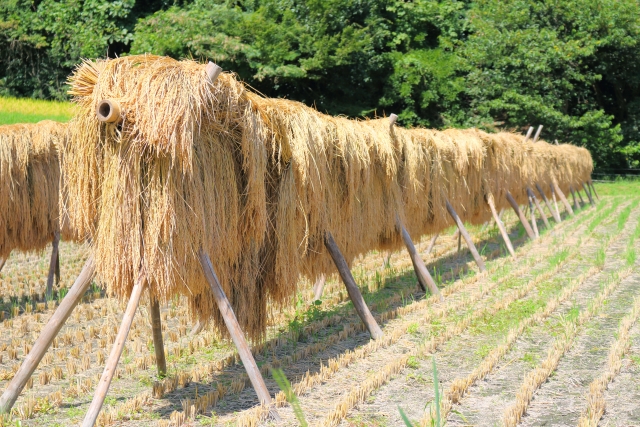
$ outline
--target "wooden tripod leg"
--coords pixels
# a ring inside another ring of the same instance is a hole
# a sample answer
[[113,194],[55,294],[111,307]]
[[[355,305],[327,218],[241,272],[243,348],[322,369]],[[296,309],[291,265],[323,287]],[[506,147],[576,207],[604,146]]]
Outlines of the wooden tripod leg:
[[457,253],[459,254],[461,250],[461,240],[462,236],[461,233],[458,233],[458,238]]
[[552,195],[553,200],[556,214],[560,219],[560,214],[557,202],[555,189],[554,188],[553,184],[550,184]]
[[557,193],[566,209],[569,213],[571,216],[575,215],[569,203],[564,194],[556,182],[553,182],[553,184]]
[[436,284],[415,247],[406,229],[399,219],[397,221],[397,225],[402,236],[403,240],[411,258],[414,269],[420,285],[426,293],[427,287],[431,294],[438,296],[439,300],[443,302],[443,298]]
[[[222,316],[231,337],[237,349],[242,362],[260,402],[264,405],[271,405],[271,397],[260,371],[253,357],[236,317],[216,274],[210,259],[208,255],[201,249],[199,253],[200,262],[202,266],[206,279],[210,286],[214,298]],[[272,414],[277,415],[274,411]]]
[[48,275],[46,289],[46,299],[48,300],[52,298],[53,294],[53,285],[55,272],[56,262],[58,255],[58,251],[60,236],[59,232],[56,232],[52,244],[52,250]]
[[321,274],[319,278],[316,281],[313,288],[314,294],[314,301],[318,300],[322,297],[324,286],[325,286],[326,278],[324,274]]
[[529,195],[528,199],[529,203],[529,209],[531,216],[531,222],[534,233],[537,239],[539,237],[539,233],[537,225],[537,221],[535,217],[535,213],[532,199]]
[[529,223],[524,214],[512,196],[510,192],[507,191],[506,196],[507,199],[510,204],[515,212],[518,216],[530,239],[533,240],[535,239],[535,235]]
[[190,336],[191,334],[193,336],[198,334],[203,330],[206,323],[204,321],[200,320],[198,320],[190,332]]
[[455,222],[461,234],[464,238],[473,257],[481,273],[482,272],[486,271],[485,265],[476,248],[462,221],[457,214],[447,199],[446,201],[446,206],[449,213]]
[[327,232],[325,236],[325,245],[346,287],[350,298],[360,318],[367,328],[373,340],[383,337],[383,333],[367,306],[353,277],[346,261],[341,253],[330,232]]
[[487,198],[487,202],[489,206],[493,216],[502,236],[506,246],[509,252],[514,259],[517,259],[515,252],[506,229],[499,216],[496,210],[494,201],[493,197],[490,193]]
[[552,208],[550,203],[548,199],[540,186],[536,183],[536,187],[538,191],[545,203],[547,208],[552,216],[556,222],[556,223],[560,223],[561,219]]
[[582,205],[586,206],[586,204],[583,198],[582,197],[581,193],[577,190],[576,191],[580,200],[582,204]]
[[81,272],[53,315],[47,323],[20,367],[0,398],[0,413],[8,413],[11,409],[19,395],[46,353],[49,347],[77,304],[81,300],[93,278],[95,269],[91,256],[86,262]]
[[591,189],[592,189],[593,193],[596,197],[599,201],[600,200],[599,196],[596,191],[595,187],[592,181],[590,179],[588,183],[589,184]]
[[55,272],[55,282],[58,286],[60,283],[60,253],[58,249],[56,257]]
[[574,204],[574,209],[576,212],[579,208],[580,210],[580,205],[579,205],[575,196],[575,192],[572,186],[570,186],[570,190]]
[[119,329],[113,346],[101,377],[96,389],[93,399],[82,423],[82,427],[93,427],[102,407],[120,358],[137,309],[139,304],[143,289],[146,287],[147,281],[146,275],[141,270],[135,283]]
[[582,186],[585,192],[586,193],[590,203],[593,206],[595,206],[595,204],[592,196],[589,190],[585,185],[586,184],[582,183]]
[[534,201],[536,208],[540,215],[547,229],[551,229],[550,224],[537,198],[531,188],[527,187],[527,194],[528,192],[530,198]]
[[0,272],[1,272],[5,264],[8,257],[7,255],[7,258],[4,258],[0,257]]
[[150,313],[154,346],[156,360],[156,364],[159,377],[165,377],[167,372],[165,355],[162,332],[162,327],[159,302],[149,294],[150,300]]
[[430,254],[434,247],[437,239],[439,235],[439,233],[436,233],[432,238],[426,252],[427,255]]

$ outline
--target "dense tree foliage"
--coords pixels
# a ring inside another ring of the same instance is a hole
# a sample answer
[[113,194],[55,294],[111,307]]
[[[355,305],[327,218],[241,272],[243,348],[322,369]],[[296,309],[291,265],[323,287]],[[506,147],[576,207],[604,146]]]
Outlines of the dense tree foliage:
[[266,95],[299,100],[331,114],[343,114],[356,117],[398,113],[402,124],[434,127],[476,126],[490,130],[500,128],[524,130],[530,125],[545,124],[544,137],[586,146],[591,150],[599,167],[637,166],[640,159],[640,66],[636,60],[640,53],[640,2],[636,0],[511,0],[442,1],[358,0],[198,0],[191,1],[15,0],[0,3],[0,93],[47,98],[65,97],[65,78],[79,59],[148,52],[182,58],[212,59]]

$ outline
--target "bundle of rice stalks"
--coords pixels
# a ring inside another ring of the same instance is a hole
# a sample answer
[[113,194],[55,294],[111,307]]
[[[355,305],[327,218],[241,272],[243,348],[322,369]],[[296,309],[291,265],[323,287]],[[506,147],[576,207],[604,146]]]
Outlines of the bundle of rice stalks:
[[0,225],[0,258],[6,259],[12,250],[29,251],[43,250],[53,240],[56,233],[61,231],[64,238],[71,238],[72,234],[66,221],[61,221],[59,205],[60,189],[60,169],[57,149],[66,135],[66,125],[51,121],[43,121],[36,124],[21,124],[0,126]]
[[[447,198],[465,221],[481,222],[490,215],[483,202],[487,191],[515,190],[514,178],[528,173],[524,163],[515,165],[509,155],[523,150],[509,141],[499,156],[491,159],[487,135],[477,131],[408,130],[390,126],[389,119],[359,121],[327,116],[294,101],[267,99],[249,91],[230,74],[223,74],[212,84],[202,64],[146,55],[83,63],[69,79],[79,112],[70,125],[70,135],[62,156],[68,212],[73,229],[91,238],[98,278],[112,295],[127,299],[140,269],[145,271],[152,295],[163,303],[176,294],[187,295],[193,315],[223,325],[196,255],[201,248],[209,254],[241,326],[250,337],[260,338],[266,324],[268,300],[275,309],[292,301],[300,274],[312,280],[335,269],[324,247],[325,234],[331,232],[347,261],[373,249],[397,248],[403,243],[395,227],[399,218],[412,236],[438,231],[452,224],[444,206]],[[110,123],[99,122],[95,114],[103,99],[119,106],[120,120]],[[487,176],[487,167],[501,168]]]

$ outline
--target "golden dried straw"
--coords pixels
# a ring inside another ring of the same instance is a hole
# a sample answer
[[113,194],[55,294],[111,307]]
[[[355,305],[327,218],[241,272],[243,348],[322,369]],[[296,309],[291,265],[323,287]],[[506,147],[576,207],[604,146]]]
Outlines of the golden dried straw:
[[[209,254],[240,323],[250,337],[260,338],[266,325],[268,300],[275,310],[292,301],[300,274],[312,280],[335,269],[323,245],[325,233],[330,230],[348,262],[369,250],[399,248],[402,243],[395,226],[398,217],[413,237],[435,232],[453,224],[444,207],[446,197],[464,220],[479,223],[491,215],[483,200],[490,191],[497,195],[537,178],[535,167],[549,168],[538,157],[549,144],[539,142],[525,151],[517,136],[491,135],[478,131],[407,129],[391,127],[388,119],[358,120],[326,116],[298,102],[264,98],[249,91],[230,74],[224,73],[212,84],[206,76],[204,64],[148,55],[82,63],[69,80],[79,108],[62,155],[68,212],[72,226],[83,236],[91,237],[98,278],[114,296],[128,298],[140,267],[148,274],[151,292],[163,303],[176,294],[187,295],[193,315],[222,324],[197,258],[200,247]],[[105,99],[119,103],[122,120],[118,123],[101,123],[96,117],[96,107]],[[565,151],[549,145],[549,149],[570,170],[576,162],[570,158],[585,155],[569,145]],[[565,185],[566,172],[551,171],[547,174]]]

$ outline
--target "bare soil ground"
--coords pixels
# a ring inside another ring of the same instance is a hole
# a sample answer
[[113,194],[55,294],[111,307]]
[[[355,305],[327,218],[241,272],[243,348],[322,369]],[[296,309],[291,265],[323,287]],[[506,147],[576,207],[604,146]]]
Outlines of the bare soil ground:
[[[622,318],[628,314],[640,288],[640,275],[635,255],[640,219],[639,196],[603,196],[596,208],[586,207],[572,217],[563,214],[564,221],[548,230],[538,221],[542,237],[530,243],[511,211],[504,214],[519,260],[508,257],[495,226],[469,228],[487,264],[488,272],[480,275],[464,243],[459,253],[452,229],[441,235],[432,254],[425,253],[431,237],[426,236],[417,246],[446,298],[441,302],[420,292],[406,252],[394,253],[386,266],[383,253],[370,253],[355,262],[352,271],[386,336],[381,341],[371,342],[337,277],[329,278],[321,303],[314,305],[310,283],[301,283],[298,306],[283,313],[274,311],[266,342],[253,344],[253,351],[272,395],[281,391],[269,372],[280,368],[292,384],[305,421],[314,426],[405,426],[400,410],[417,425],[435,425],[435,393],[433,365],[435,357],[444,419],[449,425],[503,425],[506,410],[516,403],[529,375],[540,370],[554,345],[567,339],[568,345],[547,377],[532,390],[520,423],[524,425],[575,425],[586,409],[591,382],[607,367],[609,351]],[[282,422],[265,417],[232,345],[216,336],[209,326],[196,335],[191,335],[192,320],[178,297],[162,311],[165,344],[169,365],[168,379],[157,378],[147,303],[141,305],[99,422],[103,425],[129,426],[218,425],[301,425],[291,405],[282,400],[278,409]],[[79,424],[89,404],[124,308],[94,286],[69,320],[33,377],[33,383],[16,402],[14,415],[25,426],[67,426]],[[56,303],[42,300],[49,254],[12,255],[0,276],[4,321],[0,333],[0,385],[3,389],[51,314]],[[620,372],[610,382],[604,396],[606,410],[600,424],[615,426],[640,425],[638,374],[640,370],[640,328],[636,321],[630,331],[628,349],[623,356]],[[62,295],[85,263],[86,250],[81,246],[62,244]],[[463,396],[446,406],[454,390]],[[602,303],[592,303],[606,292]]]

